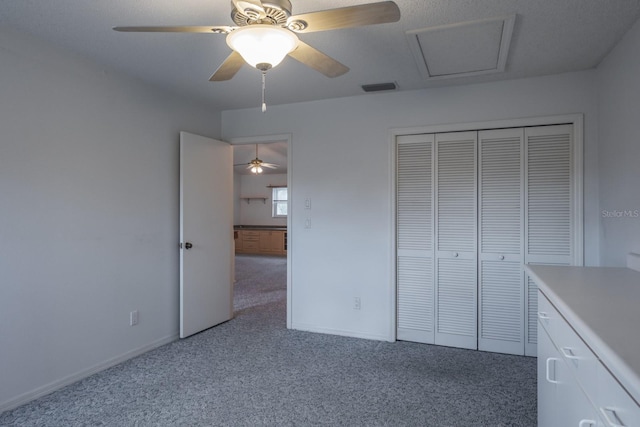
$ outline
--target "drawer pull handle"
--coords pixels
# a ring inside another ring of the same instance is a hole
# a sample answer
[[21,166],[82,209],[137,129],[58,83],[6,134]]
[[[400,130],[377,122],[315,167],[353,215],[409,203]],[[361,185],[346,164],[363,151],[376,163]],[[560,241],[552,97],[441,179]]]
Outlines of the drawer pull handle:
[[579,359],[579,357],[575,355],[575,354],[572,348],[568,347],[563,347],[562,350],[563,353],[566,358],[569,359],[574,360]]
[[625,425],[620,419],[617,414],[615,410],[611,408],[602,408],[601,406],[600,410],[604,417],[607,423],[610,427],[625,427]]
[[579,427],[594,427],[596,426],[596,422],[593,420],[583,419],[585,420],[581,420],[579,424]]
[[[548,358],[546,361],[546,377],[547,381],[551,383],[556,384],[559,382],[554,379],[553,381],[550,377],[550,362],[553,361],[554,361],[554,369],[555,367],[555,361],[559,359],[552,358]],[[554,370],[554,378],[555,376],[555,368]]]

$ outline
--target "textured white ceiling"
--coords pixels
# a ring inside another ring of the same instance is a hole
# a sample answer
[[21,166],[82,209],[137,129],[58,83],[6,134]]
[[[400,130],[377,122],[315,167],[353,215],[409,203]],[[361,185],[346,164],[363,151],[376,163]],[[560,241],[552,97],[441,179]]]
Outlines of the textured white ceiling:
[[[403,90],[559,73],[595,67],[640,15],[640,0],[396,0],[403,18],[396,23],[300,35],[301,39],[350,67],[351,72],[331,80],[290,58],[268,73],[267,100],[270,105],[363,94],[360,85],[394,81]],[[208,78],[229,53],[224,36],[211,34],[166,34],[118,33],[110,29],[115,26],[150,25],[232,25],[229,0],[0,0],[0,24],[35,35],[103,64],[106,70],[115,69],[186,96],[204,101],[221,110],[251,107],[260,108],[260,73],[246,65],[231,81],[211,83]],[[405,31],[468,21],[511,15],[518,14],[505,73],[426,82],[420,74],[405,37]],[[292,0],[294,14],[367,3],[362,0]]]

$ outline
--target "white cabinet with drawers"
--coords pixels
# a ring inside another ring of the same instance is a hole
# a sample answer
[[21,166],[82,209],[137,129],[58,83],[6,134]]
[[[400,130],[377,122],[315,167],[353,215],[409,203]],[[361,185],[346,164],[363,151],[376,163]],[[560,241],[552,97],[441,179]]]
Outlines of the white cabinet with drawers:
[[640,299],[640,273],[622,268],[532,266],[527,268],[538,285],[538,321],[539,325],[538,346],[538,426],[543,427],[601,427],[640,426],[640,380],[640,311],[636,308]]

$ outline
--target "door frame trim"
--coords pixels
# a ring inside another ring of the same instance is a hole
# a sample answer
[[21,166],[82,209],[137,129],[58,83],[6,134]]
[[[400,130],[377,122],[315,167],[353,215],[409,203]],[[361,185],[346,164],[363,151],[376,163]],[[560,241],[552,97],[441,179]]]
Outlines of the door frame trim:
[[287,252],[287,278],[286,327],[292,329],[292,320],[293,306],[292,308],[293,292],[292,273],[293,253],[290,249],[292,240],[292,224],[293,210],[291,209],[293,200],[291,188],[293,183],[292,158],[292,133],[256,136],[234,137],[227,140],[231,145],[263,144],[286,141],[287,145],[287,175],[288,201],[289,211],[287,217],[287,241],[288,245]]
[[389,156],[390,162],[389,191],[391,195],[390,208],[390,239],[392,248],[390,260],[389,299],[391,318],[389,324],[389,341],[397,341],[397,314],[396,237],[396,140],[398,136],[466,131],[476,131],[507,128],[512,128],[567,124],[572,124],[574,133],[572,166],[574,171],[573,190],[575,197],[573,201],[573,235],[574,251],[572,261],[573,265],[580,266],[584,265],[584,207],[583,202],[584,160],[584,116],[581,112],[572,114],[529,117],[472,122],[428,125],[423,126],[394,128],[389,129]]

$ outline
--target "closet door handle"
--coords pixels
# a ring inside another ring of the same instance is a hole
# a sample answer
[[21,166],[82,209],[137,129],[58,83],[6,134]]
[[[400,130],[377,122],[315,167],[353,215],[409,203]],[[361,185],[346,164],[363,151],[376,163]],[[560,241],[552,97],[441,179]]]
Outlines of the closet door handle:
[[583,419],[585,420],[581,420],[579,424],[579,427],[594,427],[596,426],[596,422],[593,420]]
[[499,260],[504,260],[505,258],[505,256],[503,255],[501,255],[499,256],[498,257]]
[[458,257],[459,255],[459,253],[457,252],[453,252],[452,255],[454,257]]

